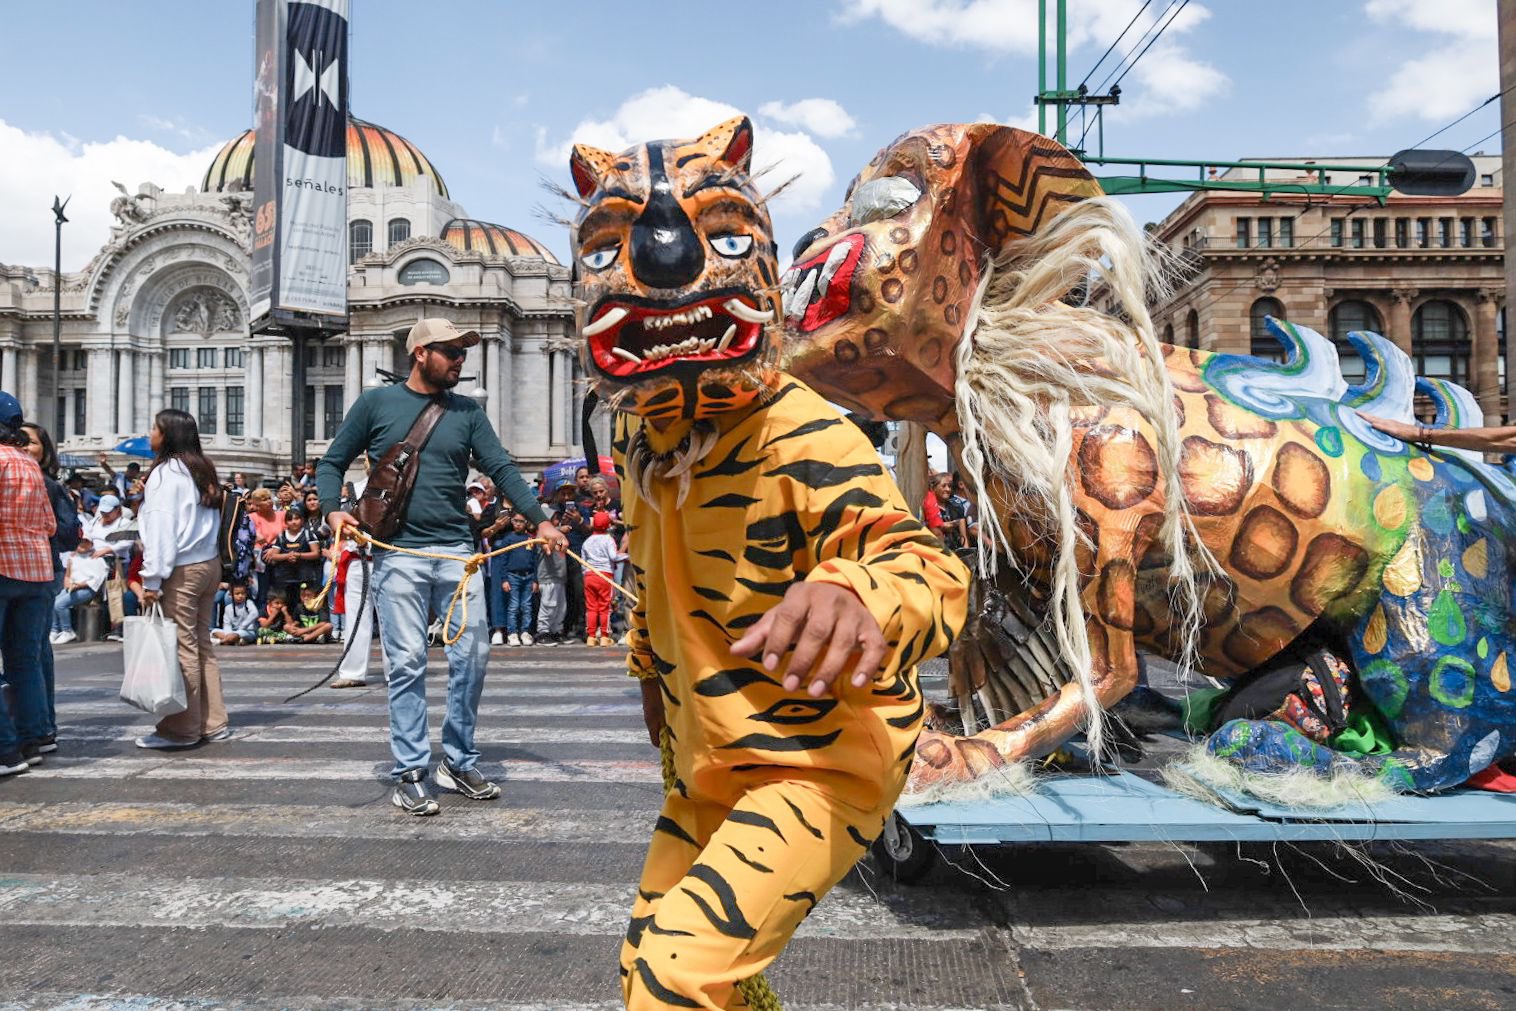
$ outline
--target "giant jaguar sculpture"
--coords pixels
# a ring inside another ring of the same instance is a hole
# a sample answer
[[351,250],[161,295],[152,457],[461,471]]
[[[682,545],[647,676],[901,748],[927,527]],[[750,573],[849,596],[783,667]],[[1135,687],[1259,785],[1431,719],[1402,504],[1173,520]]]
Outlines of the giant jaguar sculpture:
[[[1082,729],[1099,751],[1104,713],[1139,681],[1139,653],[1162,656],[1221,680],[1243,679],[1308,632],[1343,643],[1357,676],[1351,692],[1377,709],[1395,742],[1388,753],[1351,760],[1281,721],[1235,719],[1205,742],[1210,754],[1249,771],[1352,768],[1403,792],[1443,790],[1516,751],[1511,554],[1516,489],[1511,472],[1471,453],[1427,451],[1376,431],[1359,412],[1411,421],[1414,393],[1432,398],[1440,425],[1478,425],[1481,414],[1467,390],[1415,377],[1406,353],[1377,333],[1348,335],[1368,366],[1364,383],[1347,385],[1333,343],[1303,325],[1268,321],[1285,352],[1283,362],[1172,347],[1158,341],[1146,306],[1163,286],[1164,264],[1131,220],[1066,149],[1040,135],[990,124],[934,126],[905,134],[880,151],[851,184],[844,205],[801,239],[783,282],[787,367],[833,401],[866,418],[918,421],[943,439],[973,489],[990,547],[981,553],[982,583],[1012,587],[1032,608],[1059,663],[1037,666],[1006,654],[1001,635],[965,633],[955,648],[952,687],[993,725],[961,734],[928,729],[919,742],[909,793],[984,782],[1010,763],[1047,754]],[[1090,303],[1089,279],[1098,274],[1100,307]]]

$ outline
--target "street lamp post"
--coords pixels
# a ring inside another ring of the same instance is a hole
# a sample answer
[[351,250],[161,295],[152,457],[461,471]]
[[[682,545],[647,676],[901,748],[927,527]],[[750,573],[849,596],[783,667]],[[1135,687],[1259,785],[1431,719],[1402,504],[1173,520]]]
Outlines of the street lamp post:
[[[71,197],[61,200],[56,195],[52,209],[55,216],[55,264],[54,287],[52,358],[52,394],[55,404],[58,396],[60,367],[61,303],[61,226],[68,221],[64,213],[65,208]],[[40,402],[37,406],[38,413],[43,412]],[[63,433],[60,429],[57,437],[62,438]]]

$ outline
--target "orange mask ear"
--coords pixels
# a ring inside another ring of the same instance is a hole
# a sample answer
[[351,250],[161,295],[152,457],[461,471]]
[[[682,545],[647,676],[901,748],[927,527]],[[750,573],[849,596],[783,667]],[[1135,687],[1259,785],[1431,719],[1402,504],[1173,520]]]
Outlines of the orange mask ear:
[[586,198],[601,187],[606,176],[613,165],[615,156],[610,152],[580,144],[575,144],[570,159],[570,170],[579,197]]
[[736,168],[745,174],[750,173],[753,144],[753,124],[747,116],[737,116],[719,124],[698,138],[697,145],[710,151],[713,158]]
[[968,127],[971,152],[965,171],[977,190],[973,225],[992,254],[1001,252],[1006,245],[1043,228],[1072,203],[1103,194],[1098,183],[1081,162],[1056,141],[1036,133],[993,124],[975,124]]

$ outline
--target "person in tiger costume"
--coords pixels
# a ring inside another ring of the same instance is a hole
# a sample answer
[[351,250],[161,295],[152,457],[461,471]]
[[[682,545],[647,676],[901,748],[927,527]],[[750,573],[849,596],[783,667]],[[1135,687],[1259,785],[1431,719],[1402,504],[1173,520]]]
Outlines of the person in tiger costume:
[[969,573],[912,514],[864,434],[808,387],[776,367],[781,339],[775,247],[766,206],[750,175],[753,127],[739,116],[690,141],[657,141],[614,153],[576,145],[569,163],[580,207],[571,232],[579,284],[581,356],[598,395],[616,414],[615,440],[637,604],[630,615],[628,672],[641,679],[648,731],[664,745],[667,793],[648,851],[620,961],[624,999],[629,1009],[775,1006],[772,996],[750,980],[775,958],[809,911],[850,869],[881,830],[905,782],[925,709],[913,665],[945,651],[965,622]]

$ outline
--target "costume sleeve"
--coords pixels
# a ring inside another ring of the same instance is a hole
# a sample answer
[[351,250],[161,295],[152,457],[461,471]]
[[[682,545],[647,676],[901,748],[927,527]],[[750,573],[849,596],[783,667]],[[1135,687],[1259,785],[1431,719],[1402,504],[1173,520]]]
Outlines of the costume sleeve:
[[369,397],[365,394],[359,396],[344,419],[337,434],[317,463],[317,487],[324,516],[341,509],[341,488],[345,472],[359,453],[367,451],[370,435]]
[[472,411],[472,441],[471,450],[480,470],[491,478],[499,491],[536,526],[548,519],[531,488],[521,475],[509,454],[504,448],[482,409]]
[[859,598],[878,623],[891,650],[884,667],[883,677],[945,652],[966,623],[969,571],[916,519],[865,437],[850,427],[826,431],[826,436],[789,450],[778,471],[797,480],[801,517],[817,563],[806,577],[808,582],[822,582],[847,588]]

